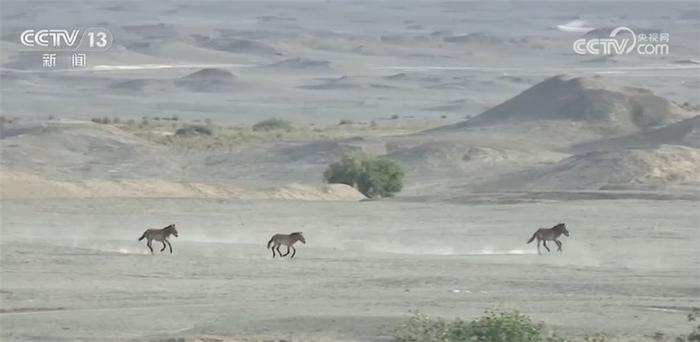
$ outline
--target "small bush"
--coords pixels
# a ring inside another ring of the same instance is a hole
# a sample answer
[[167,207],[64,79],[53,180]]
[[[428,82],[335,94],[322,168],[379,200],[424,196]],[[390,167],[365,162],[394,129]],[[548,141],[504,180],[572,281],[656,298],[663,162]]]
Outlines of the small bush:
[[351,120],[343,119],[339,121],[338,125],[352,125],[354,122]]
[[346,156],[341,161],[331,164],[324,172],[323,176],[325,181],[329,183],[339,183],[353,186],[366,196],[370,198],[381,197],[388,197],[402,190],[404,173],[399,164],[394,161],[385,159],[374,159],[357,156]]
[[104,124],[110,124],[111,120],[107,117],[103,117],[105,118],[102,118],[101,123]]
[[173,121],[178,121],[179,119],[180,118],[176,115],[173,115],[171,119]]
[[358,157],[350,156],[346,156],[340,161],[332,164],[325,170],[323,175],[324,179],[327,183],[344,184],[351,186],[356,187],[356,183],[363,171],[364,165],[363,166],[364,160]]
[[[687,335],[676,338],[676,342],[700,342],[700,324],[698,324],[693,327],[691,332]],[[700,317],[700,308],[693,308],[692,312],[687,315],[687,320],[692,323],[697,321]]]
[[394,120],[399,119],[399,115],[395,114],[393,115],[391,115],[391,119]]
[[282,130],[289,130],[293,128],[292,124],[288,121],[276,118],[272,118],[270,119],[264,120],[257,123],[252,126],[252,131],[261,131]]
[[380,197],[389,197],[401,191],[403,184],[402,182],[404,175],[403,171],[398,163],[392,160],[384,159],[379,159],[375,160],[370,160],[365,162],[364,171],[357,180],[358,189],[366,196],[371,198]]
[[120,122],[120,118],[116,117],[115,116],[112,120],[112,123],[117,124],[121,123]]
[[178,136],[204,135],[212,135],[212,131],[209,127],[201,125],[191,125],[193,126],[188,126],[180,128],[181,129],[176,130],[175,135]]
[[563,342],[565,339],[546,333],[543,324],[533,322],[528,316],[515,312],[488,312],[483,316],[470,322],[459,320],[449,321],[433,318],[417,313],[401,324],[395,333],[394,342],[464,342],[468,341],[481,342]]

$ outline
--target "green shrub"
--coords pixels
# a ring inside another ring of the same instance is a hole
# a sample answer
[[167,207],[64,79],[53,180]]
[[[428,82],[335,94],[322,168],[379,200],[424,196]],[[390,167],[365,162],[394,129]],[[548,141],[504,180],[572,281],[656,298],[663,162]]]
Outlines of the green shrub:
[[398,163],[392,160],[384,159],[378,159],[374,160],[369,160],[365,162],[365,166],[357,181],[358,190],[366,196],[371,198],[378,197],[389,197],[401,191],[403,184],[402,182],[404,175],[403,171]]
[[563,342],[567,340],[545,332],[543,323],[535,323],[528,316],[515,312],[487,312],[485,315],[470,322],[463,321],[459,319],[453,321],[431,318],[423,314],[417,313],[402,323],[396,331],[394,337],[394,342],[511,342],[515,341],[522,342]]
[[276,118],[272,118],[270,119],[264,120],[257,123],[252,126],[252,131],[261,131],[282,130],[289,130],[293,128],[291,122],[284,120]]
[[324,172],[323,176],[325,181],[329,183],[339,183],[349,185],[355,187],[366,196],[371,198],[380,197],[388,197],[402,190],[404,173],[399,164],[395,161],[384,159],[369,158],[361,156],[345,156],[341,161],[331,164]]
[[362,172],[363,172],[364,162],[362,158],[355,156],[346,156],[340,161],[332,164],[325,170],[323,175],[324,179],[327,183],[345,184],[356,188],[356,183]]

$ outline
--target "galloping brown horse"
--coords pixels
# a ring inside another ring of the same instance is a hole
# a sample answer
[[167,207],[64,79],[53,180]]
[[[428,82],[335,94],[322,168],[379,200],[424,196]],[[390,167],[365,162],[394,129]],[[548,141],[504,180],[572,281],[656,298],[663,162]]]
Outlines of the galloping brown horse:
[[152,240],[160,241],[163,245],[163,248],[159,251],[163,252],[166,247],[166,243],[170,250],[170,253],[172,253],[172,247],[168,239],[171,234],[178,238],[178,233],[175,227],[175,224],[171,224],[161,229],[147,229],[138,240],[139,242],[145,238],[147,239],[147,246],[150,250],[152,255],[154,252],[152,246]]
[[541,254],[540,247],[540,241],[542,241],[545,248],[546,248],[549,253],[550,251],[546,244],[546,241],[554,241],[558,247],[558,251],[562,252],[562,242],[558,241],[559,236],[563,234],[568,237],[569,233],[564,223],[560,223],[551,228],[541,228],[536,231],[533,235],[527,242],[528,244],[537,238],[537,244],[538,254]]
[[[287,256],[290,252],[290,247],[293,252],[290,259],[295,256],[296,250],[293,246],[298,240],[305,244],[306,242],[302,232],[295,232],[290,234],[276,234],[268,241],[267,246],[268,249],[272,248],[273,259],[275,256],[275,249],[281,257]],[[287,246],[287,250],[285,254],[282,254],[278,248],[282,245]]]

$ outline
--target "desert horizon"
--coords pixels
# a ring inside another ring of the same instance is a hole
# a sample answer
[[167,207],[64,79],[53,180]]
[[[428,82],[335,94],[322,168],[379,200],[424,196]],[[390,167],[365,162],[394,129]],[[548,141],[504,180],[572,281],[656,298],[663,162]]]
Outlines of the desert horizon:
[[[331,341],[460,342],[483,335],[483,342],[553,341],[692,341],[699,329],[691,320],[700,308],[700,231],[700,9],[696,2],[470,1],[290,1],[286,2],[156,1],[41,2],[6,0],[0,6],[0,337],[2,341]],[[42,29],[67,34],[59,39],[39,35]],[[68,50],[47,43],[68,44],[73,34],[80,39]],[[283,254],[290,243],[294,257]]]

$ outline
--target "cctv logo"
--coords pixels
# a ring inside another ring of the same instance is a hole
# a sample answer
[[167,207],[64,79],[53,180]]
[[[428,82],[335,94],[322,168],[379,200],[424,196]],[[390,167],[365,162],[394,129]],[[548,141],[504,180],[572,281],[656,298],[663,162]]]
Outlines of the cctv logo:
[[22,44],[29,47],[33,47],[37,46],[42,47],[49,47],[59,49],[64,48],[68,48],[68,49],[76,47],[77,39],[80,30],[76,29],[69,30],[61,29],[46,29],[36,30],[30,29],[22,32],[20,36],[20,40]]
[[113,35],[108,29],[100,27],[93,27],[84,29],[79,28],[71,29],[27,29],[20,34],[20,41],[22,45],[31,48],[38,48],[44,50],[71,50],[100,51],[105,51],[109,49],[113,42]]

